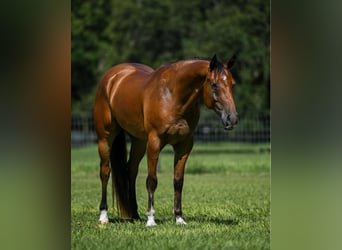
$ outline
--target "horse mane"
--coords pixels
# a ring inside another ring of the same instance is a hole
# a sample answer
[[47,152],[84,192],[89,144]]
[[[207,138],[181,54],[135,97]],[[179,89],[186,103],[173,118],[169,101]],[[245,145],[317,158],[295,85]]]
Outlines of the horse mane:
[[[187,58],[179,61],[175,61],[169,62],[163,64],[158,68],[160,68],[171,65],[171,64],[184,61],[191,61],[198,60],[211,61],[211,58],[207,57],[199,57],[195,56],[193,57]],[[215,66],[215,71],[220,74],[221,73],[223,72],[225,67],[224,67],[223,63],[218,60],[217,59],[216,68]]]
[[[224,70],[225,67],[224,67],[223,63],[218,60],[217,60],[215,69],[214,70],[216,73],[221,74]],[[190,57],[192,58],[188,58],[183,61],[196,60],[205,60],[210,62],[212,58],[204,57]]]

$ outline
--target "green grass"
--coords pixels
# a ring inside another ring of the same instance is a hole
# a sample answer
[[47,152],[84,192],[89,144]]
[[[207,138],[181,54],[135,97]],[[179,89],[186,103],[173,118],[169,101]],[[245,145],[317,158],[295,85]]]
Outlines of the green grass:
[[[72,249],[220,249],[270,249],[270,146],[266,144],[195,144],[193,151],[187,162],[183,192],[183,216],[188,225],[176,225],[173,216],[173,161],[172,148],[168,146],[163,151],[161,157],[161,168],[158,174],[158,185],[155,195],[155,216],[158,226],[151,228],[145,227],[146,219],[147,194],[145,186],[145,180],[147,175],[146,158],[142,160],[137,180],[137,197],[139,209],[139,213],[143,220],[135,223],[126,222],[118,219],[117,212],[112,210],[110,194],[108,195],[110,208],[109,215],[111,221],[108,225],[102,226],[98,225],[100,193],[99,164],[96,145],[78,149],[73,149],[71,154],[71,229]],[[109,184],[109,194],[111,193],[111,185]]]

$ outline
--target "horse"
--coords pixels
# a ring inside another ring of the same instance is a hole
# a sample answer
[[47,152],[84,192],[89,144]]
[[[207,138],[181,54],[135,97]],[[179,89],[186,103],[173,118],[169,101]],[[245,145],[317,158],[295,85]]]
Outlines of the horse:
[[[230,70],[236,61],[235,55],[225,63],[220,62],[215,55],[210,59],[196,58],[165,64],[155,70],[143,64],[131,63],[123,63],[110,68],[104,75],[100,81],[96,91],[94,110],[94,124],[98,139],[98,151],[100,159],[100,176],[102,187],[102,196],[99,208],[100,212],[99,223],[104,224],[108,223],[107,184],[111,173],[112,174],[113,202],[115,193],[118,209],[121,218],[131,220],[140,220],[136,198],[136,179],[140,162],[146,152],[147,157],[148,173],[146,180],[146,187],[148,195],[147,216],[146,226],[155,226],[154,193],[158,184],[156,168],[160,152],[166,144],[172,145],[174,152],[174,215],[176,224],[186,224],[182,212],[182,193],[185,165],[194,144],[194,132],[199,120],[201,96],[206,107],[216,112],[221,119],[224,129],[232,130],[238,121],[238,114],[236,110],[233,95],[233,86],[235,82]],[[126,145],[126,135],[130,136],[131,146],[128,159]]]

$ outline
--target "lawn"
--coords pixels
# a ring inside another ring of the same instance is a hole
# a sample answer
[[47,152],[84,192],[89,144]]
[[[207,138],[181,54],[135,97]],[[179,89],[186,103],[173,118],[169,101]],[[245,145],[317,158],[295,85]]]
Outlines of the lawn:
[[120,220],[111,205],[111,184],[108,185],[109,216],[111,222],[104,226],[98,224],[100,195],[99,162],[97,152],[97,147],[93,145],[82,148],[72,149],[71,156],[71,239],[72,249],[207,249],[270,249],[270,144],[245,144],[229,143],[206,144],[196,143],[187,163],[183,191],[183,216],[188,225],[176,225],[173,216],[173,161],[172,148],[168,146],[163,150],[161,157],[161,166],[158,175],[158,185],[155,195],[155,216],[158,226],[151,228],[145,227],[146,219],[147,193],[145,186],[145,180],[147,175],[146,158],[142,160],[137,180],[137,197],[140,217],[144,220],[132,223]]

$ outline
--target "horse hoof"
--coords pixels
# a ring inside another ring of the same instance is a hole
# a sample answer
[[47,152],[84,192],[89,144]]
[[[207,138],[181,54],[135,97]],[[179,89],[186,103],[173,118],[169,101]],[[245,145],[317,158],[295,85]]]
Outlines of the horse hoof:
[[146,226],[146,227],[150,227],[157,226],[157,224],[153,221],[147,221]]
[[150,227],[158,225],[155,223],[155,222],[154,218],[148,218],[146,225],[146,227]]
[[100,216],[99,220],[100,224],[107,224],[109,221],[108,217],[107,212],[106,210],[102,210],[100,214]]
[[178,216],[180,217],[176,217],[176,224],[179,225],[186,225],[187,224],[182,217]]

